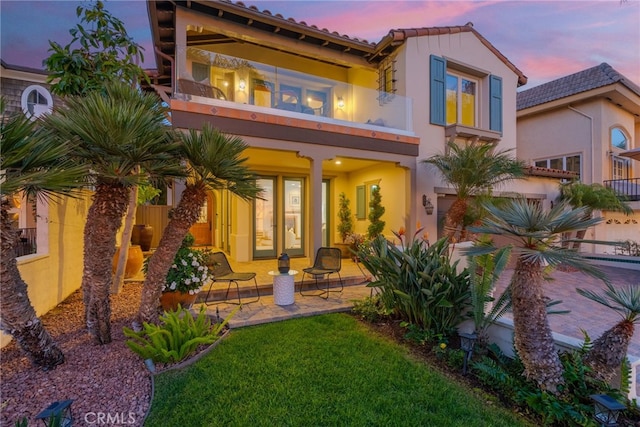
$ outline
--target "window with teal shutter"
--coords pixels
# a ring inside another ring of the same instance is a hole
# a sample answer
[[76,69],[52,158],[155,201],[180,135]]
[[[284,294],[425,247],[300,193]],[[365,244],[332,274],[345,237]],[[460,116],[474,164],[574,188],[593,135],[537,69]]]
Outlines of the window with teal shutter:
[[430,57],[430,123],[443,126],[446,124],[446,59],[432,55]]
[[356,187],[356,219],[366,219],[367,214],[366,205],[366,199],[365,186],[361,185]]
[[502,115],[503,117],[502,98],[502,80],[499,76],[490,75],[490,130],[502,132],[503,128],[503,122]]

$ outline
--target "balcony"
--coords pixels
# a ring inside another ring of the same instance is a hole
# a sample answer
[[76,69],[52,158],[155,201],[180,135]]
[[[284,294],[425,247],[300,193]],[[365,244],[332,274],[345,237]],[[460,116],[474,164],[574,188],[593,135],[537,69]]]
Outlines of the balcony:
[[200,49],[189,47],[176,52],[176,73],[173,96],[175,100],[215,106],[218,114],[227,114],[236,118],[245,117],[237,112],[266,114],[293,119],[286,123],[314,122],[316,127],[320,124],[344,126],[397,135],[414,136],[412,125],[412,99],[314,75]]
[[640,201],[640,178],[630,178],[628,179],[609,180],[603,181],[603,185],[614,190],[623,200],[631,202]]

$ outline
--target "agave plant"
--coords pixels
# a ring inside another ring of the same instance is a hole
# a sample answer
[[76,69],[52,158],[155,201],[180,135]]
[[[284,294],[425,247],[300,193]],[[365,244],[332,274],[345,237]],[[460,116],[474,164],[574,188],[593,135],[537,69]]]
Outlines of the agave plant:
[[591,368],[594,376],[605,381],[610,381],[625,360],[629,343],[634,333],[635,324],[640,318],[640,284],[634,285],[630,284],[625,287],[615,287],[610,284],[606,284],[607,289],[602,294],[583,289],[576,289],[579,294],[616,311],[622,316],[622,320],[606,331],[594,341],[591,349],[584,358],[585,364]]

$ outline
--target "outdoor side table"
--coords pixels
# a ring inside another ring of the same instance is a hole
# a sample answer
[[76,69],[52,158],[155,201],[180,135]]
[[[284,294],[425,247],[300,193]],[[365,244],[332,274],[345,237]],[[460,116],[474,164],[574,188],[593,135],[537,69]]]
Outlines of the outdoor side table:
[[289,270],[287,274],[282,274],[278,271],[269,271],[268,274],[274,276],[273,283],[273,290],[274,304],[282,306],[294,304],[294,296],[295,292],[294,281],[294,276],[299,272],[295,270]]

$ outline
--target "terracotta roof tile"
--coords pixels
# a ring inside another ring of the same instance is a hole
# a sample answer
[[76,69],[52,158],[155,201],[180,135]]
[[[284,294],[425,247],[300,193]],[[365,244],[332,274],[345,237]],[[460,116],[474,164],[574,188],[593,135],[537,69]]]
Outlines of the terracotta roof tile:
[[518,93],[517,96],[517,110],[521,110],[598,88],[618,83],[622,84],[640,96],[640,87],[619,73],[607,63],[601,63],[600,65],[557,79]]

